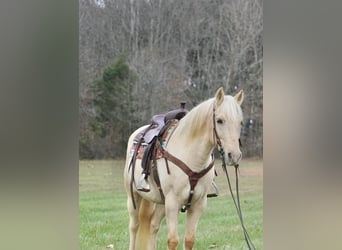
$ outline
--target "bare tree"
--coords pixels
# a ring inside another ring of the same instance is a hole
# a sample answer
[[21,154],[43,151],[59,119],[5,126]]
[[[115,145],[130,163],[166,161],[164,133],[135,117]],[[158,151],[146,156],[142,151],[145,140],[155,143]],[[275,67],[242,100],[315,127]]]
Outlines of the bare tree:
[[89,121],[96,114],[92,103],[96,96],[93,89],[94,81],[100,77],[104,69],[121,55],[125,55],[131,69],[138,76],[132,89],[134,98],[139,104],[137,111],[139,119],[135,126],[148,122],[153,114],[163,112],[177,107],[180,100],[188,101],[188,108],[211,96],[219,86],[224,86],[227,93],[232,93],[243,87],[247,97],[243,106],[246,119],[242,137],[245,142],[244,153],[248,156],[262,156],[262,64],[263,60],[262,47],[262,0],[184,0],[118,0],[114,1],[94,0],[80,0],[80,137],[84,147],[84,157],[102,157],[110,151],[111,143],[98,138],[89,130]]

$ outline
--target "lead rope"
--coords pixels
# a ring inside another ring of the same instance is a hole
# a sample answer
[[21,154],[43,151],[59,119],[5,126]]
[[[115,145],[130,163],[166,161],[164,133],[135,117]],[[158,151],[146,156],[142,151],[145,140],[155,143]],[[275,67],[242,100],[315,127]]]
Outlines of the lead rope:
[[[256,249],[254,245],[251,240],[246,228],[244,225],[243,218],[241,210],[239,195],[238,182],[238,169],[239,165],[238,164],[234,165],[235,169],[236,181],[236,192],[237,200],[236,200],[234,195],[232,189],[229,176],[224,158],[224,152],[221,141],[218,135],[216,130],[215,109],[215,103],[213,106],[213,132],[214,140],[216,139],[217,144],[218,146],[218,150],[220,154],[222,162],[222,167],[224,172],[225,172],[228,183],[229,189],[235,206],[238,214],[243,231],[245,240],[248,246],[249,250],[253,249],[254,250]],[[239,141],[239,145],[241,143],[240,139]]]
[[231,185],[229,176],[224,158],[224,152],[222,148],[221,147],[219,151],[221,156],[222,162],[222,167],[226,175],[230,192],[239,217],[242,228],[243,229],[244,237],[249,249],[256,249],[254,245],[251,240],[246,228],[244,225],[243,218],[241,210],[239,195],[238,180],[238,169],[239,165],[238,164],[234,165],[235,169],[236,181],[236,200],[233,193]]

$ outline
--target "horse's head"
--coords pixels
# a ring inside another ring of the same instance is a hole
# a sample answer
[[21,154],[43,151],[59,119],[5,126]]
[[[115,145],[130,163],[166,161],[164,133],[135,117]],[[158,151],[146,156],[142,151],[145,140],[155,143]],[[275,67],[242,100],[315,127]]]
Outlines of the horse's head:
[[241,108],[240,106],[244,98],[244,94],[241,89],[235,96],[225,96],[223,88],[217,90],[214,100],[214,113],[213,117],[214,129],[214,133],[217,145],[224,151],[224,156],[225,160],[228,165],[236,165],[240,160],[242,156],[240,149],[240,135],[241,125],[243,118]]

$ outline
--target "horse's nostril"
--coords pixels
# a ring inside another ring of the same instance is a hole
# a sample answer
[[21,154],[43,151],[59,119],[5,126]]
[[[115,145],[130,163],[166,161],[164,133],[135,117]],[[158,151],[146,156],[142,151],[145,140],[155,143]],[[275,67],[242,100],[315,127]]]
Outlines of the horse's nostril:
[[231,159],[232,157],[231,153],[228,153],[228,158]]
[[240,153],[237,161],[240,161],[242,157],[242,153]]

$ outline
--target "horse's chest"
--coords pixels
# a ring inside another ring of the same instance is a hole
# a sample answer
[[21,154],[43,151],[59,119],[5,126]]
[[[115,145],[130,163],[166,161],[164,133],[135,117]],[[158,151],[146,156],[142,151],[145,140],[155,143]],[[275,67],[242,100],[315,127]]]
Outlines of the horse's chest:
[[[190,182],[189,176],[188,176],[183,172],[178,169],[177,170],[173,169],[173,172],[171,168],[170,170],[171,174],[167,175],[166,173],[165,178],[161,179],[163,191],[166,195],[169,191],[178,196],[180,201],[183,201],[188,199],[191,187]],[[206,176],[201,177],[194,188],[193,198],[196,199],[205,195],[206,195],[207,192],[210,186],[211,181],[210,180],[210,173]]]

